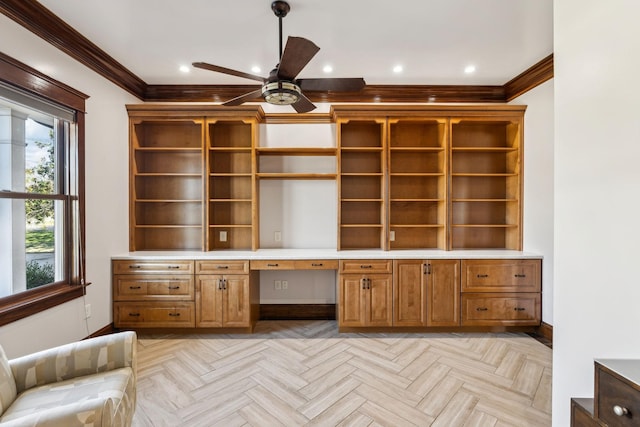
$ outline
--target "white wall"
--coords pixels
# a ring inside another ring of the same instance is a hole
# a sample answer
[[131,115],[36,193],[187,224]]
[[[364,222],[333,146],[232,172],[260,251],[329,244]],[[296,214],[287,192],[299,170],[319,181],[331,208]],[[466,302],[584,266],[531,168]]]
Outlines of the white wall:
[[543,285],[542,292],[542,321],[553,326],[553,273],[554,259],[553,255],[554,235],[553,224],[554,196],[554,83],[552,79],[515,99],[511,104],[521,104],[526,105],[524,132],[524,179],[523,250],[530,252],[538,253],[544,255],[542,278]]
[[555,65],[555,237],[553,409],[553,426],[569,426],[570,397],[593,396],[593,358],[640,358],[640,286],[637,275],[640,201],[640,113],[638,68],[640,64],[640,34],[637,21],[640,14],[640,2],[624,0],[554,0]]
[[[67,56],[60,51],[4,16],[0,14],[0,51],[90,96],[86,104],[86,165],[87,277],[92,284],[87,288],[86,301],[78,299],[0,328],[0,342],[10,358],[44,348],[80,339],[112,322],[110,272],[110,255],[128,251],[128,120],[124,104],[140,101]],[[92,315],[85,323],[84,316],[84,302],[91,304]]]

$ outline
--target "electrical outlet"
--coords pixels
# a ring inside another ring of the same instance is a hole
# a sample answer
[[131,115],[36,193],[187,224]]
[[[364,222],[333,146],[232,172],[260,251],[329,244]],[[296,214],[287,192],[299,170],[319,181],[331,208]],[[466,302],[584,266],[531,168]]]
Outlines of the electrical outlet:
[[274,234],[274,241],[277,242],[281,242],[282,236],[280,231],[275,231]]
[[288,281],[284,280],[282,282],[282,290],[287,290],[288,288]]
[[226,242],[227,240],[227,231],[220,231],[219,234],[219,238],[220,242]]
[[85,304],[85,318],[90,318],[91,316],[91,304]]
[[275,290],[281,290],[282,288],[282,281],[278,280],[275,280],[274,282],[274,286]]
[[390,231],[390,241],[395,241],[395,231]]

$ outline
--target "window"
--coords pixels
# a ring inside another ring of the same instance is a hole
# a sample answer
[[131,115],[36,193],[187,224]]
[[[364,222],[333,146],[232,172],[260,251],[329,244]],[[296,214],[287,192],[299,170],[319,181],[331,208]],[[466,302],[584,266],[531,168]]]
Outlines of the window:
[[[82,295],[84,290],[83,183],[83,149],[84,97],[80,96],[82,109],[77,109],[79,93],[21,64],[19,72],[5,74],[6,69],[17,71],[10,66],[18,63],[0,53],[0,237],[0,325],[19,319]],[[38,96],[28,89],[35,79],[47,83],[39,86]]]

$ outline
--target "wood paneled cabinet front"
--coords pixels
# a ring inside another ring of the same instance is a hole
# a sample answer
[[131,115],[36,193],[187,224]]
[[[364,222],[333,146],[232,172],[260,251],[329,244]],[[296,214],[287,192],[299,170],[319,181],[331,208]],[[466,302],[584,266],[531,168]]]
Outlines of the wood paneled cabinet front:
[[249,271],[249,261],[231,261],[227,262],[213,261],[196,261],[196,271],[205,272],[211,271],[224,272],[224,274],[196,274],[195,289],[196,327],[205,328],[236,327],[251,328],[258,319],[259,311],[259,290],[257,281]]
[[114,326],[121,328],[165,328],[194,327],[194,298],[193,275],[194,261],[180,260],[114,260],[112,264],[113,276],[113,310]]
[[339,327],[353,327],[374,326],[381,327],[392,326],[393,300],[393,294],[391,260],[370,260],[360,261],[359,260],[340,261],[339,306]]
[[459,306],[460,296],[460,260],[394,260],[394,282],[393,297],[394,303],[393,326],[458,326],[460,322]]
[[461,318],[462,326],[535,326],[540,324],[541,318],[541,260],[531,259],[505,259],[501,260],[462,260],[461,299]]

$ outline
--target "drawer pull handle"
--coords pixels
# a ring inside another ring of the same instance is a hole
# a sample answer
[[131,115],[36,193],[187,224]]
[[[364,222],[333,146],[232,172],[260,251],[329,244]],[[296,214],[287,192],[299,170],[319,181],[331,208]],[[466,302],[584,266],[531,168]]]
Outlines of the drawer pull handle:
[[129,265],[129,269],[141,269],[141,266],[139,265]]
[[477,306],[476,311],[488,311],[488,308],[484,307],[478,307]]
[[129,287],[130,290],[134,290],[141,289],[141,286],[129,286]]
[[323,263],[312,263],[311,266],[314,267],[322,267],[323,265]]
[[626,407],[622,407],[618,405],[615,405],[613,408],[613,412],[618,416],[625,416],[629,415],[629,412],[627,408]]
[[218,269],[227,269],[230,267],[227,265],[219,265],[215,267]]
[[371,265],[361,265],[360,268],[363,269],[370,269],[374,267]]
[[477,274],[477,278],[486,278],[490,276],[487,274]]
[[518,278],[525,278],[526,276],[526,274],[515,274],[515,277]]
[[179,269],[180,267],[181,266],[170,265],[166,268],[171,269]]
[[180,289],[180,286],[169,286],[168,289],[171,290],[176,290]]
[[132,317],[140,317],[140,313],[129,313],[129,316]]
[[169,313],[168,315],[171,317],[179,317],[180,315],[180,313]]
[[273,264],[269,263],[267,263],[267,267],[277,267],[280,265],[277,263]]
[[527,309],[520,307],[516,307],[515,306],[514,311],[524,311]]

